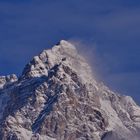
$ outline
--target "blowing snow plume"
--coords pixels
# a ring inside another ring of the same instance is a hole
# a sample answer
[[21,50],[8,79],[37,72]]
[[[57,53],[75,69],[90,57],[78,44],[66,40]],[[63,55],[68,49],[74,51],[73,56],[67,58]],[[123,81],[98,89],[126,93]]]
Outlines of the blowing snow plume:
[[101,61],[98,55],[96,48],[97,47],[95,42],[88,42],[83,40],[77,39],[69,39],[68,42],[69,42],[75,46],[79,54],[84,57],[87,62],[90,66],[91,70],[92,68],[92,73],[94,77],[97,81],[100,81],[102,79],[99,75],[99,68],[101,64]]

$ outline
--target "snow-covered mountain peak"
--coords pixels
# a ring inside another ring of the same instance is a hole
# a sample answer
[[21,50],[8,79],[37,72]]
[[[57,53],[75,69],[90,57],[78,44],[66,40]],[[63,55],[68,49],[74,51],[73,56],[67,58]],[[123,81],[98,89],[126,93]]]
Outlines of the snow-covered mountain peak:
[[76,47],[71,43],[70,42],[65,40],[61,40],[60,42],[55,45],[52,49],[56,50],[54,49],[58,50],[56,49],[60,50],[58,49],[65,51],[63,50],[68,50],[72,51],[72,50],[76,51]]
[[34,57],[26,66],[24,69],[22,76],[23,77],[39,77],[43,75],[45,75],[47,76],[50,69],[54,67],[56,65],[60,65],[60,69],[62,66],[66,66],[69,67],[78,74],[81,79],[86,82],[92,82],[96,83],[94,79],[93,81],[92,75],[92,71],[90,67],[86,61],[78,52],[75,46],[67,41],[61,40],[58,44],[52,47],[52,49],[45,50],[39,54],[40,55]]
[[131,97],[118,95],[102,84],[96,82],[92,74],[92,70],[86,60],[79,54],[74,45],[66,41],[62,40],[51,49],[45,50],[31,60],[25,67],[22,74],[18,79],[15,75],[4,77],[0,77],[0,87],[1,85],[0,94],[0,139],[5,140],[76,140],[128,140],[130,139],[140,132],[140,107],[135,103]]

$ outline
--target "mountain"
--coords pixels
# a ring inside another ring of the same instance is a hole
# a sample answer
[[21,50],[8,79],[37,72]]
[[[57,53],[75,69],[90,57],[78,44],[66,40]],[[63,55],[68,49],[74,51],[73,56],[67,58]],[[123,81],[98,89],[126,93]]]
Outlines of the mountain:
[[37,56],[34,57],[25,67],[20,77],[13,75],[0,77],[0,139],[3,140],[124,140],[139,139],[136,137],[140,131],[140,107],[135,103],[131,97],[119,95],[113,92],[106,86],[96,81],[92,73],[92,71],[89,65],[72,44],[63,40],[51,49],[45,50]]

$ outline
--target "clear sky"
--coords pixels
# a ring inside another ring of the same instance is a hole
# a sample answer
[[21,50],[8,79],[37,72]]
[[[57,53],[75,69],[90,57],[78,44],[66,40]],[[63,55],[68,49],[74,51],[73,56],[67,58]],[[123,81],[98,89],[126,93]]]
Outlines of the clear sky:
[[68,0],[70,1],[62,0],[0,0],[0,75],[5,75],[13,73],[20,74],[24,66],[33,56],[37,54],[42,50],[50,47],[62,39],[76,39],[81,40],[87,43],[87,49],[94,48],[96,49],[97,62],[95,66],[97,72],[105,83],[113,89],[124,94],[130,95],[135,98],[136,101],[140,103],[140,31],[140,0]]

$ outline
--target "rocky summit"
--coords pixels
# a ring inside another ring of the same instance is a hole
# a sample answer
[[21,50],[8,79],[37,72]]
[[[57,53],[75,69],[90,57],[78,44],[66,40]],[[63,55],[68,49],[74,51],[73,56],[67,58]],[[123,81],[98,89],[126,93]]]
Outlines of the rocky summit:
[[37,56],[34,57],[25,67],[20,77],[15,76],[17,75],[3,76],[0,77],[0,140],[132,140],[139,140],[138,135],[140,131],[140,107],[135,103],[131,97],[117,94],[113,92],[106,86],[96,81],[89,65],[83,57],[79,54],[74,45],[66,41],[62,40],[59,44],[55,45],[52,49],[45,50]]

